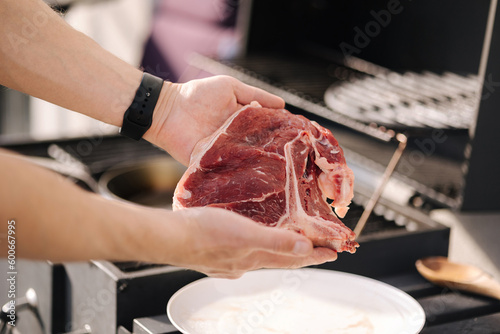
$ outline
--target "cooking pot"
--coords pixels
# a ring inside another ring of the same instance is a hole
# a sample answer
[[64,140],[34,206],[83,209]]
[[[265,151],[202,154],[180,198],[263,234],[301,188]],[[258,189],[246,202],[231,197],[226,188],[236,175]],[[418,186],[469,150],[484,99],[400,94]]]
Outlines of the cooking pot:
[[161,157],[140,161],[132,164],[128,163],[123,165],[116,166],[103,173],[99,180],[98,187],[100,194],[106,197],[135,203],[147,206],[171,209],[173,194],[176,186],[186,169],[183,165],[170,157]]

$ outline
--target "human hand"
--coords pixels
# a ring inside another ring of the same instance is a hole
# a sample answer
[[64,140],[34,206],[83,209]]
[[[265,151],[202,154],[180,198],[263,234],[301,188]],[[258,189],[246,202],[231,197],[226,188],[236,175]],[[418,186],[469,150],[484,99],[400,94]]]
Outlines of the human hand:
[[[193,208],[176,211],[147,207],[123,201],[114,201],[84,190],[62,176],[28,162],[23,158],[0,149],[0,183],[12,191],[0,193],[0,218],[7,221],[14,217],[23,224],[16,224],[16,234],[19,240],[19,257],[57,262],[84,261],[91,259],[104,259],[112,261],[136,261],[169,264],[192,269],[217,277],[235,278],[250,270],[261,268],[292,268],[322,263],[336,259],[336,253],[329,249],[313,248],[311,241],[302,235],[293,232],[261,225],[235,213],[220,208]],[[293,251],[297,241],[303,241],[304,249],[296,255]],[[8,224],[0,227],[0,233],[6,233]],[[32,210],[26,210],[27,204]]]
[[175,230],[177,235],[176,251],[167,253],[167,263],[199,271],[213,277],[226,278],[237,278],[248,271],[263,268],[297,268],[337,260],[337,252],[327,248],[313,248],[312,242],[304,236],[294,232],[282,229],[264,226],[238,214],[226,210],[215,208],[190,208],[171,213],[177,216],[170,222],[176,222]]
[[284,102],[281,98],[266,92],[258,88],[246,85],[234,78],[227,76],[215,76],[203,79],[193,80],[183,84],[165,84],[155,109],[152,127],[145,135],[146,139],[168,151],[173,157],[185,165],[189,163],[190,156],[196,143],[214,132],[235,112],[243,106],[257,100],[263,107],[276,108],[284,108]]

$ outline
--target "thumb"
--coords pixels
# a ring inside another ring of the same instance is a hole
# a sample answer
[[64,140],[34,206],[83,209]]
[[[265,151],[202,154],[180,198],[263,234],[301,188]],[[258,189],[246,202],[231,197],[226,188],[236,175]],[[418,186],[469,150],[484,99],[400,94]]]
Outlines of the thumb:
[[237,102],[244,105],[249,104],[253,101],[257,101],[261,105],[267,108],[271,108],[280,109],[285,107],[285,103],[282,98],[256,87],[251,86],[243,83],[237,80],[233,81],[233,87]]
[[285,255],[307,256],[313,253],[313,244],[309,239],[295,232],[280,229],[273,227],[262,227],[268,230],[264,233],[260,234],[259,243],[259,248],[268,252]]

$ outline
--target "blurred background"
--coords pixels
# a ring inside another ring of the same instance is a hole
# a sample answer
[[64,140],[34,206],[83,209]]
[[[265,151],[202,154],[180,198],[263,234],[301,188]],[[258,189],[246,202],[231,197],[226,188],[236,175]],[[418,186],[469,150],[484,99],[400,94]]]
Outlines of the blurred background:
[[[63,13],[63,17],[70,25],[89,36],[106,49],[129,63],[172,82],[183,82],[208,75],[198,70],[189,70],[186,59],[190,53],[195,52],[209,56],[225,58],[231,57],[239,52],[241,39],[235,28],[238,5],[237,0],[212,0],[208,1],[190,0],[183,1],[175,0],[97,0],[49,1],[47,3]],[[118,132],[115,127],[108,126],[82,115],[68,111],[39,99],[29,97],[21,93],[2,87],[0,91],[0,134],[6,140],[20,140],[28,138],[39,140],[70,137],[90,136],[96,134],[110,134]]]

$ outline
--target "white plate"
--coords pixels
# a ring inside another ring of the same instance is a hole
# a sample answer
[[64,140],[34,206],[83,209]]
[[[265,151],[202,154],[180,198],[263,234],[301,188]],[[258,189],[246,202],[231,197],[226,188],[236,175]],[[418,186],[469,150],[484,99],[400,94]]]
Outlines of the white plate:
[[243,334],[344,333],[416,334],[423,328],[425,321],[425,314],[419,303],[407,294],[392,286],[366,277],[335,271],[316,269],[284,270],[265,269],[248,273],[236,280],[204,278],[185,286],[173,295],[167,304],[167,313],[171,321],[178,330],[186,334]]

